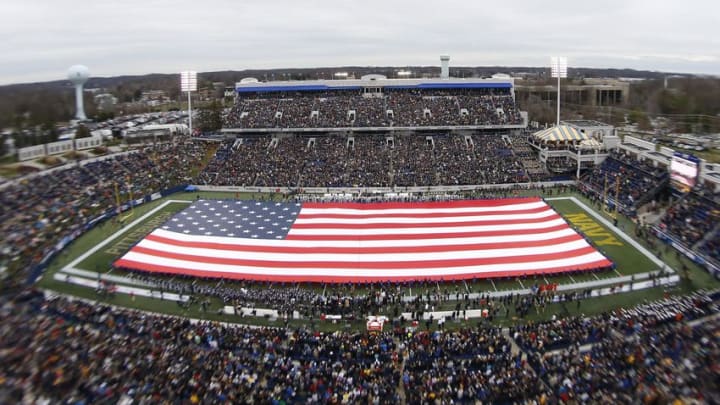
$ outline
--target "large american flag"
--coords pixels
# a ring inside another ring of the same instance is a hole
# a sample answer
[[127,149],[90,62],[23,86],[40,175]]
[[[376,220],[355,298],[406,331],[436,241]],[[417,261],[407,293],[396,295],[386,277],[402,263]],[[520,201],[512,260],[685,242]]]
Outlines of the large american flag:
[[235,200],[198,200],[140,241],[114,264],[119,267],[151,272],[265,281],[360,282],[423,280],[449,280],[557,273],[606,267],[612,263],[569,226],[564,219],[539,198],[518,198],[514,199],[429,202],[333,203],[289,203]]

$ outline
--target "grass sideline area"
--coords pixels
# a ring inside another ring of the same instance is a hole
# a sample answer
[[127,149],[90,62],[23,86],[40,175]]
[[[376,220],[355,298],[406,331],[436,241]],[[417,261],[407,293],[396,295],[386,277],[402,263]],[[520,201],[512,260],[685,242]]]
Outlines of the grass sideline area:
[[[186,310],[173,302],[141,297],[135,297],[119,294],[111,298],[99,298],[94,289],[82,287],[55,280],[53,275],[93,247],[123,230],[123,234],[75,266],[83,270],[116,275],[126,275],[123,271],[111,270],[110,264],[132,245],[196,199],[280,199],[281,195],[215,192],[193,192],[175,194],[135,208],[131,216],[125,222],[109,221],[91,230],[67,247],[61,255],[53,261],[37,286],[61,293],[147,311],[208,320],[266,325],[280,325],[281,321],[274,322],[260,318],[243,318],[215,313],[224,305],[219,299],[209,297],[210,304],[207,312],[201,312],[198,305]],[[571,200],[554,198],[563,197],[574,197],[610,221],[614,220],[608,214],[592,206],[590,201],[575,193],[560,194],[551,192],[544,195],[551,206],[595,243],[598,248],[616,263],[617,271],[576,275],[541,276],[500,280],[482,280],[463,282],[435,283],[422,289],[413,289],[413,294],[481,292],[511,290],[526,288],[535,283],[555,282],[562,284],[606,279],[657,270],[657,265],[617,235],[617,230],[598,222]],[[523,320],[515,319],[512,309],[507,318],[495,319],[496,324],[506,326],[520,322],[545,319],[557,314],[571,315],[592,314],[639,303],[645,300],[658,299],[668,292],[659,287],[646,290],[586,300],[580,305],[550,304],[543,313],[532,313]],[[720,283],[704,270],[675,254],[672,250],[663,248],[652,250],[672,268],[679,269],[683,264],[689,268],[688,277],[672,294],[689,292],[701,288],[716,288]],[[644,241],[634,237],[634,224],[626,218],[619,216],[617,227],[646,247],[651,247]],[[364,328],[364,322],[343,322],[339,324],[323,324],[323,328],[331,330],[341,327]],[[170,203],[133,227],[127,225],[170,200],[187,201]],[[515,193],[519,195],[540,195],[539,189]],[[264,284],[246,283],[245,288],[268,288]],[[294,321],[290,320],[289,325],[307,324],[308,320]],[[370,291],[371,287],[361,287],[355,291],[361,293]],[[309,285],[320,293],[325,287],[318,285]],[[450,302],[441,309],[453,309],[455,302]],[[388,308],[382,315],[391,315],[394,308]]]

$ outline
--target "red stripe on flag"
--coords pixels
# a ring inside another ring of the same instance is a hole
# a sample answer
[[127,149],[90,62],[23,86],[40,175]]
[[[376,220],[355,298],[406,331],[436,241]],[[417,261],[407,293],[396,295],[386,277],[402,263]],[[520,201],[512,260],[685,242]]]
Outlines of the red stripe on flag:
[[358,261],[303,261],[300,256],[296,261],[236,259],[221,257],[199,256],[187,254],[167,252],[135,245],[130,251],[145,254],[157,257],[203,263],[238,266],[277,268],[335,268],[381,270],[386,269],[410,269],[460,267],[517,263],[528,263],[562,259],[575,256],[580,256],[596,252],[591,246],[566,251],[522,256],[436,260],[414,260],[367,262],[361,260],[362,254],[358,256]]
[[610,263],[606,259],[580,265],[566,266],[561,266],[538,272],[531,269],[469,273],[445,275],[415,276],[394,276],[390,277],[381,275],[355,276],[343,276],[339,274],[334,276],[306,275],[271,275],[251,273],[234,273],[186,269],[121,259],[115,262],[115,266],[151,272],[166,274],[176,274],[207,278],[218,278],[242,280],[284,282],[348,283],[346,282],[360,283],[417,281],[427,280],[432,281],[446,281],[488,278],[515,277],[537,275],[547,275],[577,271],[592,270],[607,267]]

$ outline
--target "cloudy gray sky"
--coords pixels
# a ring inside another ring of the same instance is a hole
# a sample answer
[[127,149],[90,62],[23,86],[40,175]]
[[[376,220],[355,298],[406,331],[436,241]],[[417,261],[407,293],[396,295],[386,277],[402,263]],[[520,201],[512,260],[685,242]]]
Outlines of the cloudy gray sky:
[[631,68],[720,75],[720,3],[716,0],[679,1],[661,0],[542,1],[538,0],[487,1],[475,0],[394,1],[390,0],[209,0],[192,2],[157,0],[2,0],[0,4],[0,56],[0,84],[61,79],[70,65],[80,63],[87,65],[94,76],[177,72],[186,68],[201,71],[267,68],[361,65],[437,65],[440,53],[451,54],[451,66],[511,65],[542,66],[549,64],[549,55],[566,55],[571,66]]

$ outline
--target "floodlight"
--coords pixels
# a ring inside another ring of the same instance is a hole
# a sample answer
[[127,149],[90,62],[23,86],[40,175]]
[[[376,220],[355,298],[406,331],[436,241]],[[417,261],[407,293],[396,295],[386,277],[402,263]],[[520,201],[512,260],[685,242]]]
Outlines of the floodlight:
[[567,74],[568,64],[566,57],[551,57],[551,74],[554,79],[556,77],[561,78],[567,78]]
[[560,79],[563,78],[567,78],[568,63],[566,57],[551,57],[551,76],[558,79],[557,100],[557,116],[556,125],[559,126],[560,122]]
[[181,87],[181,91],[187,92],[188,96],[188,123],[190,134],[191,136],[193,132],[192,121],[191,94],[192,91],[197,91],[197,71],[183,71],[180,75]]
[[181,91],[186,92],[197,91],[197,71],[182,71],[181,74]]

